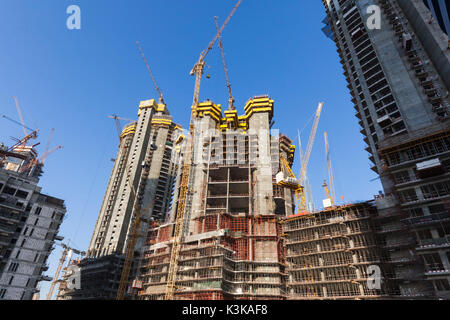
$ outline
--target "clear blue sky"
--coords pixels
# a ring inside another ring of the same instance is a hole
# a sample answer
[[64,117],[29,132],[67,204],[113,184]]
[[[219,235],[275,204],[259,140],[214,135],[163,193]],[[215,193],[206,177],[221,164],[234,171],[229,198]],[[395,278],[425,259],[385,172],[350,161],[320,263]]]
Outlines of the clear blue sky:
[[[175,121],[187,127],[195,80],[188,73],[215,33],[214,16],[223,22],[237,0],[114,0],[1,0],[0,5],[0,23],[2,47],[0,51],[0,113],[18,119],[13,96],[18,96],[27,126],[40,129],[41,152],[45,147],[51,128],[56,128],[52,146],[62,144],[64,149],[53,154],[48,158],[40,184],[44,193],[64,199],[69,211],[59,233],[80,249],[87,249],[113,164],[110,159],[115,157],[118,141],[114,121],[106,117],[113,114],[132,119],[136,118],[139,101],[157,97],[149,75],[134,43],[140,41]],[[370,163],[351,101],[334,43],[320,32],[325,12],[321,1],[267,0],[244,0],[222,35],[237,108],[242,115],[244,103],[253,95],[268,94],[275,100],[275,127],[295,140],[299,129],[303,129],[314,112],[319,101],[325,102],[308,170],[317,207],[325,195],[321,185],[327,174],[323,133],[328,130],[338,197],[344,194],[346,202],[371,199],[381,188],[378,180],[370,182],[376,175],[370,169]],[[200,100],[208,98],[226,107],[227,93],[219,51],[216,46],[206,60],[211,79],[203,81]],[[82,30],[66,29],[66,8],[74,3],[81,7]],[[20,137],[23,133],[20,127],[0,118],[0,141],[11,144],[10,136]],[[49,258],[50,269],[46,274],[53,276],[61,251],[59,246]],[[307,144],[311,123],[302,133],[303,145]],[[41,299],[46,294],[49,283],[42,283]]]

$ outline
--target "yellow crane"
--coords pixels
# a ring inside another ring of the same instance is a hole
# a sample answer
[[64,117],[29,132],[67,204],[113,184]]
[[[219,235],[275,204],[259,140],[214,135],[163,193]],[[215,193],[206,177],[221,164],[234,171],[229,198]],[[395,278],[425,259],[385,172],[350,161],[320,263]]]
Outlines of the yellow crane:
[[285,157],[282,154],[280,157],[281,162],[280,166],[282,171],[276,175],[277,184],[288,188],[293,190],[295,193],[296,208],[300,208],[301,204],[300,190],[303,189],[292,170],[287,161]]
[[334,183],[334,179],[332,171],[331,161],[329,153],[329,145],[328,136],[327,132],[324,133],[325,145],[326,155],[327,161],[328,171],[330,186],[328,187],[327,183],[325,180],[323,186],[327,195],[327,196],[330,200],[331,204],[331,206],[334,206],[335,196]]
[[117,293],[116,300],[123,300],[125,295],[126,290],[129,282],[129,276],[131,269],[137,242],[141,236],[140,231],[142,221],[143,222],[148,222],[148,220],[143,217],[143,213],[144,213],[150,208],[153,203],[153,200],[143,211],[137,203],[136,198],[136,194],[133,186],[131,184],[131,193],[133,201],[133,206],[135,210],[135,214],[134,221],[132,221],[132,226],[128,240],[125,258],[118,289]]
[[[218,42],[218,46],[220,50],[222,59],[227,86],[229,98],[228,103],[228,110],[235,110],[234,103],[234,98],[232,94],[231,85],[228,72],[223,45],[222,37],[223,36],[219,35]],[[215,21],[216,27],[217,32],[219,32],[219,27],[218,20],[217,16],[214,17]]]
[[206,56],[213,47],[215,42],[219,37],[223,30],[230,20],[239,6],[242,0],[239,0],[213,39],[205,50],[200,55],[200,57],[190,72],[191,76],[195,74],[195,83],[192,110],[189,128],[190,132],[187,137],[183,168],[181,176],[180,189],[178,199],[174,235],[169,265],[167,284],[164,299],[167,300],[173,300],[175,291],[179,252],[181,247],[182,237],[182,233],[186,203],[189,186],[189,178],[191,169],[192,153],[193,144],[192,143],[192,136],[194,132],[194,120],[196,116],[196,108],[198,107],[201,79],[205,64],[204,60]]
[[61,244],[57,243],[59,245],[63,248],[63,251],[56,271],[54,276],[46,298],[46,300],[51,300],[53,295],[54,290],[56,285],[59,281],[59,276],[63,266],[70,251],[71,252],[84,256],[86,254],[84,251],[80,251],[76,249],[72,248],[65,244]]
[[[200,55],[198,60],[192,69],[190,73],[191,76],[196,75],[194,93],[193,104],[192,104],[194,108],[198,105],[201,81],[201,77],[202,77],[205,65],[205,61],[204,60],[206,56],[213,47],[215,43],[232,17],[243,0],[239,0],[223,24],[216,34],[212,41],[210,42],[208,46]],[[194,116],[195,114],[195,108],[194,110]]]

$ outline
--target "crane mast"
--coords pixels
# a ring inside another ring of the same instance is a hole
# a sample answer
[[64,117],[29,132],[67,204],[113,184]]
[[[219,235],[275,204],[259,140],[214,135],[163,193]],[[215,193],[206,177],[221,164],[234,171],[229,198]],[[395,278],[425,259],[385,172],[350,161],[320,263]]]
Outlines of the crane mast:
[[199,59],[190,72],[191,76],[195,74],[195,85],[189,129],[190,133],[187,138],[185,157],[181,176],[181,180],[177,208],[173,243],[171,252],[167,283],[164,299],[167,300],[174,300],[176,277],[178,266],[178,261],[182,238],[182,233],[187,196],[189,192],[189,180],[191,168],[193,143],[192,145],[192,137],[194,133],[194,120],[197,114],[196,109],[198,107],[201,79],[205,64],[204,60],[206,56],[213,47],[216,41],[236,11],[242,1],[243,0],[239,0],[213,39],[205,50],[201,54]]
[[320,102],[318,107],[316,113],[311,133],[309,139],[307,147],[303,158],[302,165],[299,178],[301,186],[297,193],[299,197],[298,203],[300,204],[299,209],[301,211],[306,211],[307,209],[306,201],[306,197],[304,189],[304,183],[306,175],[307,167],[311,153],[315,138],[323,106],[324,102]]
[[59,278],[60,273],[68,255],[69,251],[71,251],[77,254],[81,255],[85,255],[85,252],[72,248],[65,244],[59,244],[63,249],[63,251],[56,271],[54,276],[49,290],[47,295],[46,300],[51,300],[54,290]]
[[[218,46],[220,50],[225,74],[228,92],[229,97],[228,104],[228,110],[235,110],[234,103],[234,98],[232,94],[231,85],[229,77],[228,70],[225,57],[223,46],[222,36],[220,35],[218,39]],[[216,27],[217,32],[219,32],[219,27],[218,20],[217,16],[214,17],[215,21]]]
[[334,180],[331,163],[331,159],[329,153],[329,145],[328,136],[327,132],[324,133],[325,145],[327,162],[329,181],[330,182],[329,189],[325,181],[324,186],[327,193],[327,195],[331,201],[331,204],[334,205],[335,195],[334,184]]
[[143,212],[147,211],[153,203],[152,201],[143,211],[138,205],[136,199],[136,194],[133,186],[131,184],[131,193],[133,200],[133,206],[136,212],[129,237],[128,236],[128,241],[125,258],[118,289],[117,293],[116,300],[124,300],[126,290],[128,285],[129,277],[134,256],[134,254],[137,242],[140,236],[140,232],[141,224],[144,220],[143,216]]
[[154,76],[152,72],[149,64],[140,45],[139,41],[136,41],[137,46],[143,60],[150,75],[154,85],[156,91],[158,92],[159,96],[159,102],[163,104],[165,104],[162,91],[160,89],[158,86]]
[[18,112],[21,123],[24,133],[25,136],[29,135],[27,133],[26,126],[25,126],[23,117],[20,106],[18,100],[16,96],[14,96],[15,104],[16,104],[16,108]]
[[[239,0],[221,27],[218,31],[213,39],[209,44],[207,48],[201,53],[199,58],[197,62],[192,69],[190,73],[192,75],[196,75],[195,87],[194,92],[193,102],[193,106],[195,109],[198,104],[199,98],[201,79],[203,72],[205,64],[204,60],[207,55],[213,47],[215,43],[234,14],[238,8],[242,1],[243,0]],[[194,108],[194,115],[196,113]]]

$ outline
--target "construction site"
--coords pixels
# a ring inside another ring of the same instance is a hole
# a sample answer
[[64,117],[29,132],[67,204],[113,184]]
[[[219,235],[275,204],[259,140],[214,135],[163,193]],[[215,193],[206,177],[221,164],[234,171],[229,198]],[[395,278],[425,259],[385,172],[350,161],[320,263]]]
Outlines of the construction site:
[[[318,133],[319,122],[328,105],[319,97],[306,147],[302,148],[300,134],[298,143],[274,127],[277,106],[270,94],[250,96],[240,113],[231,87],[222,34],[243,0],[239,0],[221,26],[215,16],[216,34],[190,70],[195,82],[188,126],[183,129],[173,118],[139,42],[137,46],[159,98],[139,101],[137,120],[112,115],[117,131],[118,149],[89,246],[85,252],[65,244],[55,275],[51,278],[41,276],[54,241],[64,239],[56,234],[66,210],[63,200],[41,195],[37,184],[46,156],[62,147],[47,151],[41,159],[28,141],[36,137],[37,131],[28,134],[22,121],[26,136],[11,148],[1,147],[0,201],[0,299],[26,298],[32,297],[40,280],[52,281],[46,300],[51,300],[55,292],[58,300],[303,300],[450,299],[450,281],[450,202],[449,77],[443,70],[450,70],[449,51],[442,43],[442,32],[435,21],[423,25],[430,9],[420,0],[406,2],[402,0],[323,0],[327,16],[323,21],[325,35],[335,42],[372,166],[384,189],[372,199],[346,203],[337,201],[328,135],[325,131],[325,160],[328,174],[322,185],[326,196],[320,209],[315,210],[308,178],[308,166]],[[33,274],[34,290],[20,289],[30,287],[29,282],[12,285],[21,251],[7,250],[21,240],[7,241],[16,224],[32,225],[29,217],[40,216],[52,209],[52,223],[44,236],[45,246],[32,262],[39,267]],[[201,82],[205,74],[206,57],[216,46],[220,53],[228,96],[226,107],[209,99],[200,101]],[[363,15],[368,5],[380,5],[382,21],[389,27],[375,32],[364,24]],[[15,180],[34,186],[29,195]],[[19,211],[29,218],[18,220]],[[376,52],[387,49],[389,53],[383,56]],[[428,45],[426,39],[432,37],[436,41]],[[299,173],[293,172],[297,160]]]
[[[445,293],[449,287],[442,278],[433,284],[433,291],[423,275],[423,266],[438,256],[421,257],[425,250],[434,250],[431,246],[421,248],[416,255],[411,249],[422,244],[415,238],[424,236],[401,213],[396,196],[388,182],[385,164],[378,164],[379,159],[387,158],[388,165],[398,165],[398,158],[392,159],[393,151],[387,147],[397,138],[384,128],[385,140],[367,140],[369,153],[378,154],[369,158],[377,165],[372,168],[375,172],[383,171],[381,179],[388,194],[381,193],[372,200],[341,205],[337,203],[327,132],[325,138],[328,180],[323,183],[326,196],[322,210],[312,209],[307,169],[324,103],[319,102],[306,149],[302,150],[299,139],[300,171],[298,178],[292,171],[296,150],[292,139],[274,129],[275,103],[268,95],[251,97],[244,106],[244,115],[239,115],[234,103],[221,34],[242,1],[238,1],[231,13],[220,28],[216,18],[217,33],[190,72],[195,78],[195,88],[188,131],[176,134],[169,151],[173,154],[167,164],[172,168],[173,199],[165,205],[165,214],[151,206],[152,187],[143,191],[136,182],[129,192],[128,205],[131,216],[120,250],[105,249],[95,232],[91,244],[91,259],[106,259],[109,253],[124,256],[121,278],[115,277],[117,299],[158,300],[235,300],[368,299],[431,299]],[[216,43],[221,53],[228,91],[228,107],[224,108],[210,100],[199,102],[200,87],[207,55]],[[360,9],[351,1],[333,1],[325,5],[329,16],[324,33],[337,43],[341,58],[339,38],[333,37],[340,25],[332,25],[331,10],[337,10],[353,28],[360,27],[359,33],[352,36],[356,46],[366,41],[362,24],[356,14]],[[139,47],[160,99],[159,104],[151,102],[156,110],[166,108],[161,93],[143,53]],[[440,220],[431,220],[437,224],[448,218],[448,210],[436,206]],[[63,299],[77,299],[76,294],[62,288],[59,297]],[[128,126],[119,134],[122,140],[137,129]],[[417,168],[424,172],[436,165],[429,163]],[[377,122],[380,127],[385,126],[384,113]],[[140,212],[150,203],[149,214]],[[384,9],[388,8],[388,1],[381,1]],[[363,100],[360,104],[364,110],[368,104]],[[114,291],[100,298],[111,298]],[[146,163],[158,161],[155,156]],[[397,125],[390,129],[404,130]],[[148,125],[156,122],[147,118]],[[430,176],[443,172],[433,171]],[[167,189],[160,196],[167,195]],[[412,135],[418,136],[423,130]]]

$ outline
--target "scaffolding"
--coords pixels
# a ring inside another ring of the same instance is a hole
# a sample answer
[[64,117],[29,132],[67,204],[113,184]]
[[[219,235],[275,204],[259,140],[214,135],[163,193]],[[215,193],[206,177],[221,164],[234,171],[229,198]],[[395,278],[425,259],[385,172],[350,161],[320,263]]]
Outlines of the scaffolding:
[[286,219],[283,223],[284,240],[286,249],[287,269],[289,276],[287,285],[290,299],[372,299],[381,298],[393,293],[395,289],[389,287],[384,283],[379,289],[370,289],[367,283],[371,275],[369,267],[375,265],[380,266],[386,262],[387,258],[380,249],[378,242],[376,226],[373,221],[376,216],[376,209],[372,204],[366,203],[355,204],[337,207],[323,211]]
[[[285,295],[284,282],[284,266],[280,261],[279,247],[281,228],[278,219],[274,215],[238,216],[227,213],[218,213],[209,215],[204,215],[195,219],[195,225],[196,235],[187,237],[181,247],[179,259],[179,268],[177,274],[175,298],[184,300],[195,299],[207,300],[224,299],[283,299]],[[162,299],[166,281],[171,247],[160,242],[156,245],[150,246],[144,257],[146,262],[143,266],[144,289],[139,294],[141,298],[151,300]],[[167,230],[167,226],[161,226],[158,235],[162,234],[161,230]],[[166,237],[158,237],[157,242],[162,241]]]

